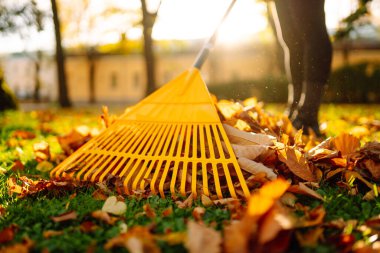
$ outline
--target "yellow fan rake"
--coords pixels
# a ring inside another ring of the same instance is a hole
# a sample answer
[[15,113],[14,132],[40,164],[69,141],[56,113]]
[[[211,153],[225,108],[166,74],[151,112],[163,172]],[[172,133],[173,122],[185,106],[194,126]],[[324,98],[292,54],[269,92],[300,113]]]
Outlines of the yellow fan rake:
[[[50,173],[53,178],[68,178],[76,180],[98,182],[104,181],[111,175],[118,177],[122,180],[125,193],[132,194],[138,190],[149,190],[155,194],[159,193],[163,197],[168,193],[185,195],[190,192],[196,195],[203,194],[220,198],[227,197],[249,196],[249,191],[243,175],[224,129],[221,123],[213,101],[201,76],[199,70],[206,58],[215,40],[218,27],[213,35],[204,46],[193,67],[183,73],[131,108],[117,119],[112,125],[80,148],[59,165]],[[233,0],[221,22],[225,19],[235,2]]]

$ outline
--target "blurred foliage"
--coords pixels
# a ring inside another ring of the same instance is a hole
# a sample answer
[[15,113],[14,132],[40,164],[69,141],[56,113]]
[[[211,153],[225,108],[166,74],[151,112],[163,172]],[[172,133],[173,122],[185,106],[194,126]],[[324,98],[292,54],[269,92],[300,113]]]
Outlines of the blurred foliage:
[[43,28],[43,19],[46,14],[39,9],[35,0],[29,1],[10,1],[0,0],[0,33],[6,33],[4,34],[13,33],[21,33],[25,32],[24,28],[35,28],[40,32]]
[[334,35],[335,40],[341,40],[346,38],[349,36],[350,32],[354,31],[357,25],[361,18],[370,13],[368,8],[368,4],[373,0],[358,0],[358,8],[348,16],[341,21],[342,26],[338,29]]
[[[380,103],[380,62],[363,62],[356,64],[343,66],[332,71],[330,78],[324,97],[324,102],[349,103]],[[213,84],[209,85],[209,90],[219,98],[230,99],[243,99],[254,96],[263,101],[273,103],[285,103],[287,100],[287,80],[285,76],[273,76],[269,75],[260,79],[254,80],[236,81],[227,83]]]

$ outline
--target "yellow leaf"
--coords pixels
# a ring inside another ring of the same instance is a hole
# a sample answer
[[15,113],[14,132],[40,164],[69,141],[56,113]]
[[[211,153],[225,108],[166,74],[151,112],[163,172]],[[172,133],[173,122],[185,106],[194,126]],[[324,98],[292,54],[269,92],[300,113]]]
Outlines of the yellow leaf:
[[51,171],[54,167],[55,166],[51,163],[47,161],[43,161],[39,163],[36,167],[37,170],[42,172],[46,172]]

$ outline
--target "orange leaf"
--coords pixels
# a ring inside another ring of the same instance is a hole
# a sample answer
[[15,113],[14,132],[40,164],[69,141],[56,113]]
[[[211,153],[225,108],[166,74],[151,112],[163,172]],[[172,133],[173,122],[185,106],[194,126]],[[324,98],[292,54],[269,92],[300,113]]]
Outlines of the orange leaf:
[[117,221],[117,218],[111,217],[107,212],[100,210],[96,210],[91,213],[91,216],[96,219],[100,220],[107,223],[107,224],[112,225]]
[[12,137],[24,139],[33,139],[37,136],[32,132],[24,130],[17,130],[13,132]]
[[43,233],[43,237],[46,239],[50,238],[51,237],[62,235],[64,234],[64,231],[46,230],[48,231],[44,231]]
[[12,241],[14,238],[17,227],[17,226],[13,224],[8,227],[6,227],[1,231],[0,232],[0,243],[6,243]]
[[20,171],[24,170],[24,166],[20,160],[16,160],[11,168],[12,171]]
[[255,193],[249,198],[247,214],[251,216],[260,216],[264,214],[273,206],[274,202],[280,198],[286,191],[290,185],[289,182],[282,179],[277,179],[267,183],[263,186]]
[[74,220],[77,219],[77,213],[74,211],[71,211],[64,213],[58,216],[49,217],[55,222],[61,222],[70,220]]
[[304,180],[311,182],[315,182],[317,181],[317,177],[315,176],[313,172],[310,168],[305,158],[299,151],[289,147],[288,147],[284,149],[286,150],[279,150],[279,153],[278,151],[280,161],[284,162],[292,173]]
[[342,156],[346,156],[353,153],[354,152],[360,147],[360,140],[356,137],[353,136],[353,135],[345,133],[343,133],[333,139],[333,143],[336,149],[341,152]]
[[163,209],[162,215],[163,217],[167,217],[171,215],[173,213],[173,209],[170,205],[170,207],[164,210]]

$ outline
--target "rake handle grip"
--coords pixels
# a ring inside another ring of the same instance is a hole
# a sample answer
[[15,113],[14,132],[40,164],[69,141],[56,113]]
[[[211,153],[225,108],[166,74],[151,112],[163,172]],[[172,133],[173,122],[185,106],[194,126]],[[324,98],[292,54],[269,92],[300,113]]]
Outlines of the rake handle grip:
[[211,37],[206,41],[198,55],[193,65],[193,67],[198,69],[199,71],[207,58],[209,54],[209,53],[214,46],[219,29],[229,14],[236,1],[237,0],[232,0],[224,15],[216,27]]

